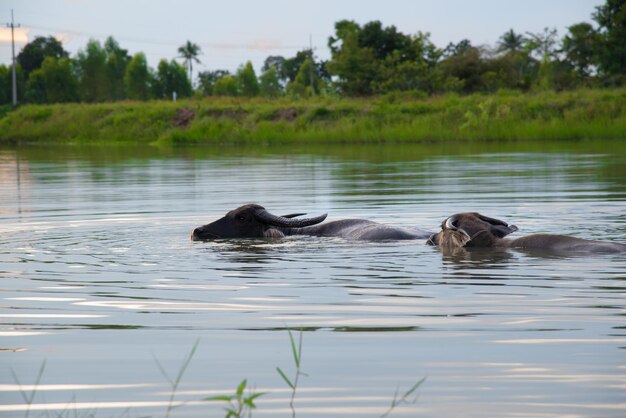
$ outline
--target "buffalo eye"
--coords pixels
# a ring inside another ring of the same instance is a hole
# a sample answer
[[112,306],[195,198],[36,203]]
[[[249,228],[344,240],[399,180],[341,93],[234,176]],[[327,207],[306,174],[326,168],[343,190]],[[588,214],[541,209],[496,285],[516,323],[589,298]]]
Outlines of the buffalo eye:
[[235,218],[240,221],[244,221],[246,220],[246,216],[244,215],[239,215]]

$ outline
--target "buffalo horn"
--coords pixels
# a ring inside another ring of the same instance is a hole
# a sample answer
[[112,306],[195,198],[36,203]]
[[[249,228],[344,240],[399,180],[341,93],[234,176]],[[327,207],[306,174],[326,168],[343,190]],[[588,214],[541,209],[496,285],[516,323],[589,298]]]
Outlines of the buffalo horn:
[[293,218],[306,215],[306,213],[294,213],[290,214],[283,215],[280,217],[289,218]]
[[270,213],[263,209],[261,209],[253,213],[255,217],[258,220],[273,226],[286,227],[294,228],[297,227],[303,227],[317,224],[323,221],[327,217],[327,213],[313,218],[293,219],[290,217],[283,217],[274,215]]
[[458,228],[452,224],[456,221],[456,220],[454,216],[452,216],[448,218],[445,223],[445,228],[448,229],[453,230],[457,230]]
[[493,218],[479,214],[479,219],[480,219],[493,225],[509,226],[508,225],[508,224],[498,219]]

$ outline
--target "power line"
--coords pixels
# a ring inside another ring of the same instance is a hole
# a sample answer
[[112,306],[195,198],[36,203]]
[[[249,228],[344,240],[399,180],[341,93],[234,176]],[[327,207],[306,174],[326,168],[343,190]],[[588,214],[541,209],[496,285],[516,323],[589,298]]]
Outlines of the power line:
[[13,13],[13,9],[11,9],[11,22],[6,24],[11,30],[12,54],[12,98],[13,106],[16,107],[17,105],[17,91],[16,70],[15,45],[14,38],[14,28],[19,28],[20,24],[15,25]]

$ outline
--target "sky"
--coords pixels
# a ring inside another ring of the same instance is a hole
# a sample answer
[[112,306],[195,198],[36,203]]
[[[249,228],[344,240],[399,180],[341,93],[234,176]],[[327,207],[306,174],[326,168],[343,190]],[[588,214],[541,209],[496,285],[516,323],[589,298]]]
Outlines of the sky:
[[379,19],[385,26],[395,25],[402,34],[429,32],[433,43],[440,47],[467,38],[475,45],[494,46],[500,36],[511,28],[519,33],[543,31],[545,27],[556,28],[561,36],[570,25],[584,21],[592,22],[591,15],[596,6],[603,4],[602,0],[341,0],[229,0],[0,0],[0,64],[11,64],[10,30],[5,25],[11,21],[11,9],[20,28],[16,30],[16,55],[34,36],[56,36],[73,57],[92,38],[102,42],[111,34],[130,54],[145,52],[150,66],[155,67],[160,59],[173,59],[177,57],[177,49],[188,40],[198,44],[202,49],[201,62],[193,68],[198,71],[224,69],[233,71],[250,59],[258,73],[267,55],[281,55],[288,58],[311,44],[318,59],[330,59],[327,39],[334,34],[334,23],[343,19],[353,20],[360,24]]

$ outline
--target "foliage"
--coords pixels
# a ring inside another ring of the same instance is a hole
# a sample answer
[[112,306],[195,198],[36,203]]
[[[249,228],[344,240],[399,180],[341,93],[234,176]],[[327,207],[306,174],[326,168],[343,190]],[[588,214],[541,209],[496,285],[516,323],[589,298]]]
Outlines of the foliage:
[[188,97],[192,95],[192,86],[185,69],[182,65],[173,60],[169,62],[163,59],[158,64],[156,76],[153,86],[153,93],[156,98],[168,99],[172,98],[175,92],[178,98]]
[[69,57],[68,53],[63,47],[61,43],[52,36],[45,37],[37,36],[32,41],[25,45],[21,52],[17,55],[16,59],[27,76],[33,71],[40,68],[45,58],[50,57],[59,59],[65,57]]
[[247,63],[239,68],[237,72],[237,79],[239,86],[239,91],[242,96],[250,97],[257,96],[260,91],[259,83],[255,72],[251,62],[249,60]]
[[28,101],[36,103],[57,103],[78,101],[79,97],[78,88],[78,82],[73,70],[70,60],[66,58],[57,59],[52,57],[47,57],[44,61],[42,67],[32,72],[28,80],[26,88],[26,97]]
[[266,392],[250,392],[246,397],[244,393],[247,385],[247,381],[245,378],[237,387],[234,395],[226,395],[209,397],[204,399],[206,401],[222,401],[227,403],[225,418],[242,418],[247,416],[251,416],[251,411],[256,408],[255,400],[259,397],[264,395]]
[[328,45],[331,50],[332,58],[328,65],[328,69],[331,74],[338,77],[337,85],[340,90],[347,95],[351,96],[368,95],[373,93],[372,83],[375,79],[377,74],[377,69],[375,55],[373,51],[369,48],[360,46],[359,42],[360,26],[354,22],[345,20],[336,23],[335,26],[336,37],[330,37]]
[[[157,101],[140,104],[129,102],[91,104],[25,105],[0,117],[0,143],[39,141],[119,141],[150,142],[157,140],[171,143],[248,144],[361,142],[370,143],[397,142],[500,140],[547,139],[624,139],[626,130],[626,91],[621,88],[609,90],[593,89],[560,92],[532,90],[524,95],[514,91],[502,91],[495,94],[474,94],[466,96],[451,94],[426,97],[423,92],[395,93],[379,97],[354,99],[322,97],[295,100],[289,97],[279,97],[274,99],[221,97],[202,100]],[[483,120],[463,129],[468,111],[477,114],[481,104],[490,102]],[[193,107],[196,116],[184,127],[175,126],[178,109]]]
[[598,55],[597,51],[601,42],[600,36],[590,23],[583,22],[568,27],[568,32],[564,37],[562,41],[562,50],[566,58],[574,68],[577,73],[579,78],[584,79],[590,77],[594,69],[594,65],[597,61]]
[[216,70],[214,71],[206,71],[198,73],[198,87],[200,92],[205,96],[210,96],[215,94],[215,85],[217,81],[231,74],[226,70]]
[[[626,83],[626,0],[605,0],[604,4],[596,7],[591,17],[596,24],[581,22],[571,25],[562,37],[550,26],[537,33],[520,32],[510,29],[500,36],[493,47],[473,45],[467,38],[441,49],[433,44],[428,33],[404,34],[393,25],[387,26],[377,20],[360,24],[350,20],[342,20],[335,23],[334,32],[327,40],[331,55],[330,61],[321,61],[308,49],[299,50],[291,57],[267,56],[258,78],[249,60],[233,75],[224,70],[203,71],[198,74],[196,96],[213,96],[278,97],[287,92],[289,97],[303,99],[313,95],[370,96],[407,92],[431,95],[446,93],[475,94],[501,90],[540,91],[558,91],[597,86],[618,87]],[[90,103],[136,99],[141,100],[154,99],[171,100],[174,91],[179,99],[193,95],[192,72],[194,62],[199,63],[200,47],[189,40],[177,50],[185,65],[162,59],[154,70],[148,66],[145,57],[131,57],[114,38],[108,37],[103,44],[91,39],[75,57],[70,57],[60,42],[51,37],[37,37],[18,53],[17,79],[18,102],[43,103],[63,102],[79,100]],[[0,65],[0,106],[11,102],[12,88],[10,67]]]
[[184,63],[188,70],[189,76],[189,80],[193,80],[192,74],[193,66],[193,62],[200,63],[201,61],[197,58],[201,53],[201,48],[196,44],[188,40],[184,45],[178,48],[178,52],[180,55],[180,57],[184,59]]
[[219,78],[215,83],[213,90],[213,94],[219,96],[239,96],[239,85],[238,81],[234,76],[230,75],[226,75],[226,76]]
[[151,74],[148,67],[146,58],[143,53],[137,53],[130,61],[126,69],[124,77],[124,83],[126,95],[127,98],[135,100],[146,100],[151,97],[152,79]]
[[104,45],[104,49],[107,55],[105,64],[106,68],[107,84],[109,90],[107,100],[121,100],[125,98],[125,84],[124,79],[127,66],[131,59],[127,50],[121,48],[118,43],[113,37],[109,36],[106,40]]
[[533,33],[527,32],[528,38],[524,45],[525,50],[536,55],[539,60],[543,62],[548,62],[556,57],[558,42],[558,33],[556,29],[545,27],[543,32]]
[[605,4],[597,7],[593,17],[600,27],[600,37],[601,41],[599,55],[599,65],[602,72],[610,81],[620,84],[626,82],[626,0],[606,0]]
[[287,93],[293,96],[300,97],[308,97],[321,94],[324,88],[324,83],[319,76],[312,60],[308,58],[301,66],[295,79],[287,85]]
[[279,96],[282,92],[282,88],[278,76],[278,72],[275,66],[271,66],[263,72],[259,78],[260,95],[266,97],[275,97]]
[[11,69],[5,65],[0,64],[0,104],[4,104],[10,102],[12,98],[12,86],[11,88],[12,78]]
[[523,35],[515,33],[514,29],[510,29],[510,30],[504,33],[499,39],[497,43],[497,48],[498,52],[516,52],[522,49],[522,48],[526,42],[526,39]]
[[81,97],[83,101],[90,102],[100,102],[106,100],[110,91],[108,84],[107,67],[106,69],[107,52],[98,41],[92,39],[88,41],[85,50],[79,51],[77,61],[79,72]]

